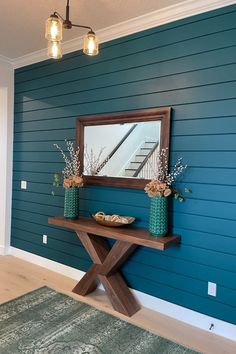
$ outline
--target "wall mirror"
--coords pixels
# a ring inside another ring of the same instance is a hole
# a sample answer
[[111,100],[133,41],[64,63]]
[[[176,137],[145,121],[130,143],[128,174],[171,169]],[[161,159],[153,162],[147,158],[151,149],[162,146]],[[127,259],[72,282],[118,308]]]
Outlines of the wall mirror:
[[156,170],[156,158],[160,149],[165,148],[169,148],[170,124],[171,108],[157,108],[138,111],[101,115],[79,117],[77,120],[77,142],[80,148],[80,167],[86,184],[103,185],[107,185],[117,187],[138,188],[142,189],[153,176],[153,170]]

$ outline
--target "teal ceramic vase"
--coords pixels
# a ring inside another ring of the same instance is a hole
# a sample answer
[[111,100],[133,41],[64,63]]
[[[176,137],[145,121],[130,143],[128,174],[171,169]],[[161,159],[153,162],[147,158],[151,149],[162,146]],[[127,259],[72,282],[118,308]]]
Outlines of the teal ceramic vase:
[[66,188],[65,191],[64,211],[64,217],[70,219],[76,219],[78,218],[79,210],[79,188],[75,187],[70,187],[72,188]]
[[157,237],[162,237],[166,235],[168,231],[168,198],[166,197],[151,197],[149,221],[149,231],[152,236]]

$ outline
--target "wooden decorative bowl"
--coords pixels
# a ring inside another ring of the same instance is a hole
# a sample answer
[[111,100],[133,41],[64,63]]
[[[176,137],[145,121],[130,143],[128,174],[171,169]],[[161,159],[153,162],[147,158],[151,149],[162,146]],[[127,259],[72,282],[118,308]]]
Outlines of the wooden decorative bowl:
[[135,218],[134,217],[126,216],[122,216],[122,218],[126,218],[127,219],[127,223],[124,223],[115,221],[103,220],[100,218],[98,218],[94,215],[92,215],[92,216],[97,223],[104,226],[112,227],[116,227],[125,226],[130,224],[134,222],[135,220]]

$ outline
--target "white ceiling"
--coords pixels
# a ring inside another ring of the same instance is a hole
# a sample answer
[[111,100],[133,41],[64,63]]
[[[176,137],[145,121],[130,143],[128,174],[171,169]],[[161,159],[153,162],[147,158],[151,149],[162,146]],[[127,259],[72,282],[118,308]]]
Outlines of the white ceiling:
[[[17,58],[32,52],[42,49],[46,47],[46,41],[44,38],[44,22],[55,10],[64,16],[66,0],[0,0],[0,55],[13,59]],[[96,31],[148,13],[160,9],[183,2],[183,0],[70,0],[71,18],[74,23],[87,25],[92,27]],[[63,40],[66,41],[83,35],[86,31],[76,28],[77,29],[64,30],[64,36]]]

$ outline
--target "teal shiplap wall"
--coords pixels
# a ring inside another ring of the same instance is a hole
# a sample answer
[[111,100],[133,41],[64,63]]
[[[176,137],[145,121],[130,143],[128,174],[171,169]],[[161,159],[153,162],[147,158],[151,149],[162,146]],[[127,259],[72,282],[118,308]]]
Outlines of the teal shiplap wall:
[[[170,212],[171,230],[182,236],[182,246],[162,252],[140,247],[122,269],[130,286],[141,291],[211,316],[236,324],[236,106],[236,5],[225,8],[165,25],[103,44],[99,57],[89,58],[79,51],[64,56],[63,60],[57,62],[47,61],[16,70],[15,83],[14,189],[13,196],[12,246],[22,249],[82,270],[87,270],[91,263],[88,256],[74,233],[50,226],[46,223],[48,216],[63,214],[63,189],[59,190],[55,197],[51,197],[52,173],[62,170],[63,164],[59,155],[52,146],[55,142],[63,145],[64,138],[75,139],[75,117],[82,115],[135,110],[153,107],[169,106],[173,107],[171,138],[171,162],[181,155],[189,167],[178,187],[183,188],[186,184],[193,192],[183,204],[173,201]],[[140,219],[138,225],[147,227],[149,200],[143,191],[100,187],[85,187],[80,192],[81,214],[85,215],[98,210],[136,216]],[[207,281],[218,283],[217,297],[207,296]],[[28,189],[24,191],[20,189],[20,180],[28,180]],[[42,245],[42,234],[48,234],[48,245]]]

